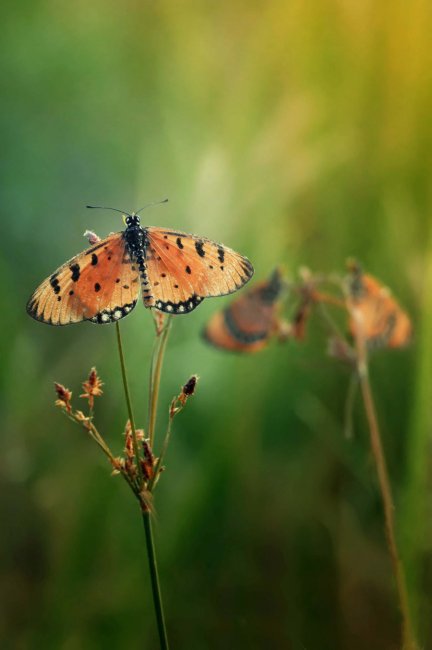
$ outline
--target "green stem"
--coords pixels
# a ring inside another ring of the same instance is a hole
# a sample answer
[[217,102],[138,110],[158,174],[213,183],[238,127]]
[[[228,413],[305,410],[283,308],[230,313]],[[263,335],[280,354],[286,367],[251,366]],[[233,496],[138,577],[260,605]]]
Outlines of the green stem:
[[[143,510],[143,502],[141,502],[142,514],[145,533],[147,554],[150,572],[153,600],[160,643],[161,650],[168,650],[168,643],[164,619],[163,607],[158,575],[156,556],[151,524],[151,515],[149,510]],[[127,378],[122,342],[120,332],[119,324],[116,323],[117,338],[120,360],[124,389],[132,432],[133,437],[134,451],[136,456],[137,466],[141,481],[141,489],[144,485],[143,476],[138,449],[138,445],[131,401]]]
[[124,355],[122,342],[119,323],[115,322],[116,330],[122,377],[129,418],[131,426],[134,451],[136,459],[136,463],[138,474],[140,481],[140,488],[142,488],[144,480],[143,471],[141,466],[141,462],[135,424],[134,420],[131,400],[126,371]]
[[384,513],[386,537],[398,594],[399,604],[402,620],[403,650],[417,650],[418,646],[415,639],[411,616],[404,568],[400,557],[396,539],[395,528],[394,504],[382,442],[369,378],[366,342],[364,337],[359,330],[359,323],[357,323],[355,340],[357,352],[358,374],[365,411],[368,423],[372,453],[375,461]]
[[[159,392],[163,360],[167,342],[171,324],[171,317],[168,316],[164,327],[160,335],[160,339],[159,344],[153,353],[152,364],[151,368],[155,370],[151,373],[150,382],[149,405],[149,416],[147,435],[149,439],[150,447],[153,448],[155,427],[156,421]],[[154,358],[156,355],[156,362],[154,362]]]
[[148,489],[151,493],[155,485],[155,483],[158,478],[160,469],[162,465],[168,446],[171,434],[172,426],[172,422],[173,418],[170,416],[166,433],[162,448],[154,470],[153,475],[148,484]]
[[160,589],[155,549],[151,521],[151,513],[148,511],[143,511],[142,515],[146,539],[149,566],[153,598],[155,610],[161,650],[168,650],[169,648],[165,624],[163,606]]

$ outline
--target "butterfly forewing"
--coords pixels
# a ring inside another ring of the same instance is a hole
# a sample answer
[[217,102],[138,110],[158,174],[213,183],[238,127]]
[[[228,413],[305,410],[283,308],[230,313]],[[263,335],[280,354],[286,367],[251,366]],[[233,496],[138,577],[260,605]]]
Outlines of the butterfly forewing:
[[137,270],[131,261],[125,247],[123,232],[110,235],[66,263],[44,281],[36,290],[27,304],[27,312],[37,320],[54,325],[63,325],[88,320],[99,323],[108,323],[124,317],[132,310],[136,303],[139,290],[139,282]]
[[174,313],[186,313],[196,308],[204,298],[230,294],[243,286],[253,276],[253,267],[247,258],[224,246],[207,239],[161,228],[150,227],[146,228],[149,244],[146,255],[147,269],[155,307],[162,311]]

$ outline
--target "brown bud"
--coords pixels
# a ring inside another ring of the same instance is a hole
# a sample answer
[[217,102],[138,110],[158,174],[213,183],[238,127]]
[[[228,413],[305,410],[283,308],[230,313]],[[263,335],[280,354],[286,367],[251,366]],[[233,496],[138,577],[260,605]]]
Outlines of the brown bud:
[[198,375],[194,375],[189,378],[189,379],[184,385],[182,390],[182,394],[186,397],[192,396],[194,394],[196,386],[198,379]]
[[90,372],[87,380],[82,384],[84,391],[85,392],[79,396],[82,398],[88,399],[89,405],[91,409],[93,409],[94,403],[94,398],[102,395],[103,393],[102,389],[103,383],[97,373],[97,369],[93,367]]
[[72,409],[71,404],[72,392],[61,384],[55,382],[55,390],[57,395],[57,399],[55,405],[63,408],[70,414]]

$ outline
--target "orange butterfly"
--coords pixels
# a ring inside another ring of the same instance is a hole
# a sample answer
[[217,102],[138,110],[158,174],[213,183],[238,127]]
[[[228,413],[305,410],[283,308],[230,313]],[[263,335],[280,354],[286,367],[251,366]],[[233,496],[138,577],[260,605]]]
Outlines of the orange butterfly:
[[232,351],[247,352],[255,352],[265,347],[272,335],[281,330],[277,315],[277,302],[283,287],[281,271],[277,268],[267,281],[260,282],[233,302],[225,309],[216,313],[210,320],[203,333],[205,340],[217,347]]
[[240,288],[252,277],[254,270],[248,259],[222,245],[206,239],[165,228],[141,226],[139,216],[135,213],[123,217],[127,228],[120,232],[111,234],[67,262],[44,281],[36,290],[27,303],[27,312],[36,320],[53,325],[64,325],[86,320],[102,324],[120,320],[135,307],[141,287],[144,306],[173,314],[183,314],[193,311],[204,298],[229,294]]
[[[364,274],[356,263],[352,263],[350,267],[351,272],[348,281],[348,288],[349,292],[348,305],[351,310],[355,309],[361,318],[362,332],[369,347],[376,347],[385,346],[393,348],[401,347],[409,343],[412,333],[412,327],[410,319],[392,296],[390,290],[369,274]],[[355,337],[357,325],[357,319],[351,317],[349,327],[351,334]]]

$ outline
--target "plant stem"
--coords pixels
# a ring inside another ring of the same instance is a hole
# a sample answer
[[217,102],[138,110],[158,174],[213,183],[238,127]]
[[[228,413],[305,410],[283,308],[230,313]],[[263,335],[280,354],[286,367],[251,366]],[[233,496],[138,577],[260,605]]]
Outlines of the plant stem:
[[[168,650],[168,643],[164,619],[163,607],[159,582],[155,549],[153,538],[151,522],[151,514],[149,510],[144,509],[145,505],[141,500],[141,508],[145,533],[147,554],[150,572],[153,600],[160,643],[161,650]],[[138,470],[140,477],[140,488],[142,489],[144,485],[143,474],[138,451],[138,445],[131,401],[127,378],[124,356],[119,324],[116,321],[116,328],[119,353],[124,389],[132,432],[134,448]],[[159,370],[159,382],[160,380],[160,368]],[[165,336],[165,345],[166,343],[166,334]]]
[[[164,355],[171,325],[171,317],[168,316],[164,327],[159,337],[159,344],[153,353],[152,363],[151,368],[155,370],[151,373],[150,381],[149,404],[148,427],[147,433],[151,448],[153,448],[157,409],[162,368]],[[156,362],[154,360],[156,356]]]
[[116,330],[122,377],[129,418],[131,426],[134,451],[136,459],[136,463],[138,474],[140,481],[140,488],[142,488],[144,479],[142,470],[135,424],[134,420],[131,400],[126,371],[124,355],[122,342],[119,323],[115,322]]
[[418,646],[415,640],[413,627],[411,619],[408,595],[404,570],[400,557],[397,545],[395,530],[394,506],[386,462],[371,387],[369,379],[366,342],[361,332],[360,322],[356,328],[356,334],[355,338],[357,353],[358,374],[364,406],[369,428],[371,447],[376,466],[384,513],[386,537],[398,593],[400,611],[402,618],[402,628],[403,650],[417,650]]
[[143,511],[142,514],[147,546],[147,550],[150,573],[153,598],[156,616],[161,650],[168,650],[169,646],[167,636],[165,624],[163,606],[159,582],[156,557],[153,536],[151,521],[151,513],[148,511]]

